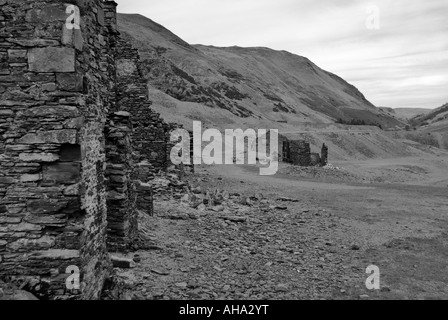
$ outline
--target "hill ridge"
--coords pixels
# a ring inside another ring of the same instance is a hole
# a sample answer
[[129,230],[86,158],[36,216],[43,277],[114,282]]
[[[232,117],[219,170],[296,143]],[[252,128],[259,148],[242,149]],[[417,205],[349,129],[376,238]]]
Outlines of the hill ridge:
[[144,73],[149,85],[181,101],[198,103],[208,106],[211,110],[222,109],[230,113],[229,117],[265,119],[273,123],[288,121],[293,127],[305,123],[333,123],[340,120],[349,122],[354,119],[362,121],[367,124],[391,127],[403,125],[400,121],[377,108],[354,86],[335,74],[326,71],[317,66],[308,58],[283,50],[279,51],[266,47],[243,47],[239,46],[221,47],[200,44],[190,45],[163,26],[141,15],[127,14],[118,14],[118,23],[120,32],[126,35],[140,51]]

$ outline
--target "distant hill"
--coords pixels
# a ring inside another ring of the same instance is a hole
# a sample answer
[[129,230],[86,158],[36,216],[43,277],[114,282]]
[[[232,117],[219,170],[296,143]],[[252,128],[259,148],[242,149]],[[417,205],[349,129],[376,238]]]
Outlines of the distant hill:
[[436,109],[432,110],[428,113],[423,114],[419,115],[416,116],[411,119],[411,123],[416,126],[423,126],[433,124],[441,124],[445,122],[448,122],[448,103]]
[[[188,110],[183,116],[192,119],[202,120],[214,125],[243,124],[283,124],[290,127],[296,127],[306,123],[329,124],[337,122],[380,126],[384,128],[404,126],[403,122],[377,108],[355,87],[336,75],[321,69],[308,59],[285,51],[277,51],[267,48],[249,48],[233,47],[223,48],[201,45],[190,45],[162,26],[141,15],[118,14],[119,31],[139,49],[143,61],[142,65],[150,88],[164,93],[182,103],[189,103]],[[212,114],[217,114],[217,118],[209,119]]]
[[400,118],[406,120],[408,120],[415,117],[420,115],[424,115],[429,113],[433,110],[432,109],[418,108],[396,108],[391,110]]
[[417,133],[419,133],[425,137],[432,137],[437,143],[440,148],[448,149],[448,103],[436,109],[435,109],[428,113],[414,117],[415,118],[410,119],[410,124],[415,128]]

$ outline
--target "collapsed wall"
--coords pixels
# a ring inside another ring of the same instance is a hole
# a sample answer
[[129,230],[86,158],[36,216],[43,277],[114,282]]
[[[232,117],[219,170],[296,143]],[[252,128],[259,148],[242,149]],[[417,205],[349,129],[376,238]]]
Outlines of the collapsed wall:
[[[128,116],[132,129],[132,156],[128,163],[132,162],[134,167],[131,175],[138,197],[137,208],[153,216],[153,189],[149,183],[161,172],[165,172],[172,164],[170,160],[170,152],[174,145],[170,140],[170,132],[176,128],[177,124],[169,124],[164,121],[159,114],[153,111],[150,107],[152,103],[149,99],[147,84],[142,72],[138,50],[134,48],[130,42],[123,38],[118,38],[112,48],[115,53],[116,75],[116,105],[114,114],[121,117]],[[121,225],[118,231],[126,241],[133,237],[132,231],[127,233],[126,226]],[[110,215],[118,218],[123,217],[121,211]],[[127,224],[127,219],[122,219],[123,223]]]
[[328,163],[328,147],[324,143],[321,150],[321,154],[311,152],[311,145],[308,141],[304,140],[288,140],[287,138],[281,137],[282,149],[282,155],[281,160],[284,162],[290,163],[297,166],[301,166],[305,167],[310,166],[326,166]]
[[321,166],[326,166],[328,163],[328,148],[325,143],[324,143],[321,150]]
[[303,140],[296,140],[294,141],[290,141],[289,147],[290,149],[290,161],[291,161],[293,165],[302,166],[310,166],[311,164],[311,152],[310,143]]

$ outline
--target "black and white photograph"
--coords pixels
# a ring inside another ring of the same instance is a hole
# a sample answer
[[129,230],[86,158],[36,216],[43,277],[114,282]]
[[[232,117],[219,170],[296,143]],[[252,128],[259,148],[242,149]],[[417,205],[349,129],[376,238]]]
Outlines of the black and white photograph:
[[448,300],[448,2],[444,0],[114,0],[0,0],[0,309],[16,300],[57,301],[141,301],[169,318],[229,318],[245,316],[283,319],[279,311],[296,313],[300,302],[317,300],[338,301]]

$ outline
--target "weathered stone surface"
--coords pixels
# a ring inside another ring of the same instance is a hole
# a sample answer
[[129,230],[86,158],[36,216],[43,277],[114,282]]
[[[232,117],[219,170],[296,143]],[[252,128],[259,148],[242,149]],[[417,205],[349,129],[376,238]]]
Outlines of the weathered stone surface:
[[75,196],[79,195],[80,189],[80,184],[78,183],[67,187],[64,191],[63,194],[67,196]]
[[53,46],[57,46],[60,44],[59,41],[54,40],[42,39],[26,39],[8,38],[7,41],[24,47],[42,47]]
[[59,211],[66,206],[66,203],[60,202],[56,200],[31,200],[33,201],[28,201],[27,206],[27,210],[32,214],[50,214],[55,213]]
[[35,215],[25,218],[25,221],[29,223],[45,226],[63,227],[65,226],[67,221],[67,217],[66,214],[53,214],[51,215],[38,215],[40,216]]
[[38,250],[47,249],[54,245],[54,239],[48,236],[44,236],[38,239],[34,239],[22,238],[8,244],[8,248],[11,250],[16,251],[23,250],[28,248],[32,248]]
[[31,256],[35,259],[47,260],[69,260],[76,259],[80,257],[80,253],[79,250],[72,250],[56,249],[52,249],[50,250],[49,250],[37,252]]
[[[106,244],[113,250],[128,250],[137,234],[136,196],[141,195],[146,208],[152,207],[152,188],[136,191],[134,163],[146,161],[147,165],[141,171],[144,182],[153,179],[156,172],[166,170],[170,126],[148,107],[152,104],[147,99],[147,85],[138,68],[138,51],[127,41],[119,37],[116,28],[116,4],[112,2],[80,0],[75,3],[81,8],[82,30],[67,31],[64,25],[66,3],[55,1],[36,0],[31,2],[0,0],[2,6],[0,16],[0,45],[0,154],[4,151],[5,156],[0,156],[0,200],[5,202],[0,205],[0,259],[7,260],[7,273],[23,272],[25,276],[38,274],[46,277],[42,296],[73,298],[58,275],[68,265],[78,265],[82,272],[82,291],[79,296],[85,299],[97,299],[110,266]],[[5,274],[3,264],[0,268],[0,277]]]
[[20,177],[20,181],[23,182],[34,182],[38,181],[42,179],[42,175],[40,174],[25,174]]
[[129,117],[132,115],[128,112],[124,111],[118,111],[120,112],[115,112],[114,115],[121,117]]
[[42,106],[40,107],[35,107],[27,110],[22,113],[26,117],[67,117],[67,118],[78,117],[80,114],[78,107],[68,106]]
[[0,217],[0,224],[17,224],[21,222],[21,218],[15,217]]
[[132,259],[130,259],[113,255],[111,255],[111,259],[113,266],[113,267],[126,269],[134,267],[135,264]]
[[40,22],[47,23],[57,21],[66,21],[67,17],[65,6],[61,4],[56,6],[48,6],[41,9],[34,9],[28,10],[25,17],[26,21],[31,23]]
[[79,74],[75,73],[60,73],[56,75],[56,77],[57,83],[60,90],[76,92],[80,92],[83,91],[83,76]]
[[121,59],[117,60],[117,75],[120,76],[128,76],[133,74],[137,69],[137,67],[133,61],[128,59]]
[[32,162],[53,162],[58,160],[59,156],[57,154],[47,153],[22,153],[19,155],[19,159],[23,161]]
[[30,71],[39,72],[75,72],[75,53],[74,49],[66,48],[47,47],[45,48],[35,48],[31,49],[28,53],[28,60]]
[[103,10],[99,10],[97,13],[97,20],[100,25],[105,25],[105,17],[104,12]]
[[52,92],[56,90],[56,84],[52,83],[42,84],[42,89],[43,91]]
[[21,144],[45,144],[49,143],[60,144],[76,144],[77,134],[76,130],[72,130],[66,129],[67,130],[62,130],[44,131],[36,133],[30,133],[19,139],[17,142]]
[[13,178],[9,177],[0,177],[0,184],[12,184],[16,182],[17,182],[17,180]]
[[83,125],[85,122],[85,118],[83,117],[79,117],[71,119],[70,119],[65,122],[63,126],[68,129],[81,129]]
[[7,110],[7,109],[5,110],[0,110],[0,117],[4,117],[13,116],[14,114],[15,113],[11,110]]
[[49,183],[64,184],[74,184],[80,181],[80,170],[81,168],[79,163],[56,163],[49,165],[45,165],[43,169],[43,182]]
[[32,231],[38,231],[42,229],[42,227],[38,225],[34,224],[26,223],[19,223],[21,224],[17,224],[9,225],[8,230],[9,231],[25,232]]
[[14,61],[18,59],[22,59],[26,58],[27,54],[27,50],[23,50],[11,49],[9,50],[8,51],[8,57],[10,61]]
[[11,300],[20,301],[35,301],[39,300],[38,298],[29,292],[22,290],[19,290],[15,291],[11,299]]

